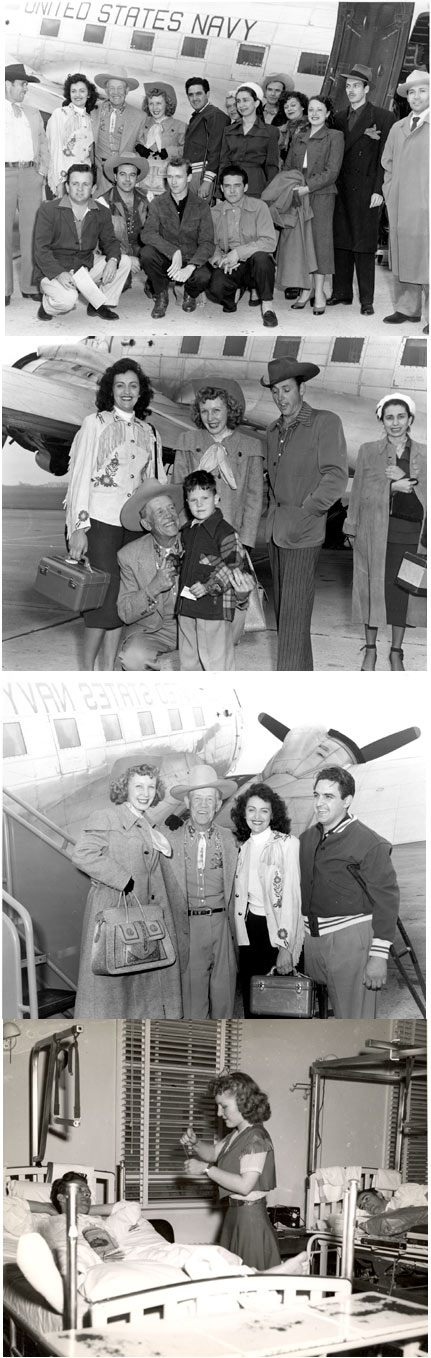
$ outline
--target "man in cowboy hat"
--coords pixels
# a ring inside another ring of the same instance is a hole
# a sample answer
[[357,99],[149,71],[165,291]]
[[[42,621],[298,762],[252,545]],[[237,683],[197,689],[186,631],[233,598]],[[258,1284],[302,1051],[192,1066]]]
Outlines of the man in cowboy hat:
[[133,152],[120,152],[106,160],[104,168],[105,178],[114,186],[96,199],[111,211],[114,232],[121,245],[121,252],[130,258],[131,274],[140,272],[140,233],[147,215],[147,204],[145,192],[140,192],[139,186],[146,177],[148,169],[147,161]]
[[348,475],[346,444],[341,420],[335,413],[313,408],[304,401],[304,383],[318,375],[320,370],[316,365],[285,359],[274,359],[268,363],[268,383],[262,377],[261,384],[268,387],[280,413],[278,421],[269,428],[267,439],[267,467],[269,486],[269,506],[266,529],[274,591],[274,599],[278,636],[278,670],[313,670],[310,630],[318,559],[325,534],[327,513],[330,507],[346,490]]
[[327,305],[351,304],[353,299],[353,277],[355,267],[362,315],[373,315],[375,263],[378,236],[379,212],[383,202],[382,188],[383,174],[381,155],[395,116],[390,112],[371,103],[368,98],[372,77],[372,69],[357,62],[346,78],[346,89],[348,108],[334,115],[334,128],[342,131],[345,139],[344,156],[337,184],[333,227],[335,271],[333,281],[333,293]]
[[21,62],[5,66],[5,133],[4,137],[5,155],[5,304],[9,305],[13,289],[13,231],[16,212],[18,211],[21,262],[20,271],[20,286],[23,297],[37,299],[38,293],[32,281],[33,267],[32,238],[36,214],[41,202],[43,182],[47,172],[49,155],[47,140],[41,115],[37,109],[29,108],[24,111],[22,105],[30,83],[40,83],[37,78],[27,72]]
[[161,483],[155,478],[148,478],[124,504],[120,517],[124,527],[134,532],[142,528],[144,535],[119,550],[120,584],[117,606],[119,616],[127,625],[118,660],[122,670],[159,670],[159,656],[177,649],[177,624],[174,612],[177,594],[181,544],[179,533],[179,512],[184,504],[182,486]]
[[119,67],[111,71],[95,75],[95,83],[106,92],[106,100],[100,103],[95,113],[95,159],[98,172],[98,188],[100,192],[109,186],[104,173],[105,161],[118,152],[135,150],[136,144],[144,138],[145,118],[141,111],[127,104],[126,99],[128,92],[139,87],[139,81],[129,77],[124,67]]
[[230,919],[230,911],[238,851],[232,832],[217,825],[214,820],[224,800],[236,792],[236,783],[219,778],[213,766],[198,764],[191,768],[184,783],[170,788],[171,795],[179,802],[184,802],[190,814],[185,824],[168,835],[174,855],[161,863],[166,888],[176,922],[182,934],[188,921],[190,940],[189,962],[182,979],[184,1019],[232,1018],[235,994],[237,969]]
[[87,164],[72,164],[67,171],[64,196],[41,204],[36,217],[34,236],[35,275],[40,284],[42,300],[38,313],[39,320],[49,321],[55,316],[66,314],[76,306],[80,293],[88,303],[87,313],[108,320],[118,319],[118,313],[111,307],[117,304],[130,273],[130,260],[127,254],[122,255],[120,245],[115,235],[109,210],[92,198],[95,175],[94,167]]
[[228,115],[222,110],[211,103],[209,98],[210,88],[208,79],[196,76],[188,79],[185,83],[187,96],[194,111],[186,129],[184,147],[184,155],[190,164],[192,171],[192,186],[200,198],[212,199],[219,169],[221,147],[224,129],[230,122]]
[[275,126],[285,125],[286,117],[284,106],[289,93],[293,92],[295,87],[293,79],[290,75],[278,72],[266,76],[262,83],[262,88],[264,96],[264,107],[263,114],[265,123]]
[[408,99],[411,109],[409,116],[394,124],[389,134],[382,157],[384,173],[383,191],[389,218],[391,268],[395,286],[395,312],[383,319],[386,324],[421,321],[422,291],[425,298],[425,333],[428,333],[429,261],[429,72],[414,70],[397,92]]
[[274,254],[277,244],[277,237],[269,208],[261,199],[247,196],[248,178],[246,170],[239,163],[224,166],[219,179],[223,200],[215,203],[211,209],[214,227],[216,249],[210,261],[211,278],[207,293],[209,300],[222,304],[224,312],[236,312],[236,292],[238,288],[242,291],[248,287],[256,292],[264,327],[272,328],[278,324],[273,305],[275,270]]

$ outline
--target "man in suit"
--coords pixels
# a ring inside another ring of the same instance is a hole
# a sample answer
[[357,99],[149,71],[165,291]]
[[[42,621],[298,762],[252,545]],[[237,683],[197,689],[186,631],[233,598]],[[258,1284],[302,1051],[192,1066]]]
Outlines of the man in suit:
[[211,211],[207,202],[200,198],[191,187],[192,172],[189,163],[181,156],[171,159],[167,169],[167,191],[152,200],[142,234],[141,266],[145,271],[156,300],[151,313],[152,318],[163,318],[169,303],[169,281],[184,285],[183,312],[195,311],[197,298],[209,283],[211,275],[208,263],[214,249],[214,233]]
[[261,384],[269,388],[281,417],[267,432],[267,468],[269,487],[269,502],[266,530],[273,581],[275,610],[278,634],[278,670],[313,670],[313,663],[310,632],[318,560],[325,535],[327,513],[330,507],[345,491],[348,478],[347,451],[341,419],[331,411],[314,409],[304,401],[304,383],[320,373],[317,365],[276,358],[268,363],[268,383],[262,377]]
[[398,324],[406,321],[421,322],[422,291],[424,295],[426,324],[424,333],[428,333],[429,267],[429,95],[430,77],[428,72],[417,70],[410,73],[404,85],[399,86],[397,92],[408,99],[411,109],[409,116],[394,124],[386,143],[382,158],[384,173],[383,191],[387,207],[389,222],[391,267],[395,288],[395,312],[383,318],[385,324]]
[[235,994],[237,967],[231,926],[234,879],[238,852],[232,832],[216,824],[215,817],[225,798],[236,792],[236,783],[219,778],[211,765],[200,764],[191,768],[184,783],[173,786],[170,791],[175,800],[184,802],[189,811],[189,819],[169,835],[174,857],[164,859],[161,865],[167,892],[176,921],[184,931],[184,921],[189,921],[190,949],[188,966],[182,977],[184,1019],[232,1018]]
[[95,75],[95,83],[105,90],[106,100],[101,101],[95,112],[95,158],[98,174],[97,188],[99,193],[111,187],[104,173],[104,162],[119,152],[134,151],[137,143],[145,139],[145,115],[142,111],[126,104],[127,93],[139,87],[139,81],[129,77],[125,68],[119,66],[116,70]]
[[119,616],[127,625],[118,659],[123,670],[159,670],[159,656],[177,649],[177,623],[174,613],[177,594],[181,546],[179,530],[179,512],[183,505],[183,485],[162,484],[154,477],[145,481],[125,503],[120,515],[123,526],[133,532],[143,530],[145,536],[130,543],[119,551],[120,587],[117,605]]
[[346,91],[349,107],[334,115],[334,127],[342,131],[345,139],[345,151],[337,187],[338,195],[336,199],[334,217],[334,263],[333,294],[326,305],[351,304],[353,299],[353,277],[355,267],[362,315],[374,315],[375,254],[378,236],[379,211],[383,203],[382,185],[383,181],[382,152],[390,129],[394,121],[394,115],[387,110],[373,104],[368,99],[372,77],[371,68],[356,63],[346,80]]
[[47,172],[49,153],[42,117],[37,109],[22,107],[30,83],[40,83],[37,78],[27,73],[22,63],[14,63],[5,67],[5,251],[5,306],[9,305],[13,291],[13,230],[16,212],[18,211],[21,260],[20,279],[22,297],[37,300],[38,292],[32,282],[33,264],[32,241],[35,218],[42,199],[43,182]]
[[224,129],[230,122],[228,115],[209,101],[210,86],[206,79],[197,76],[187,80],[185,86],[189,101],[194,111],[186,130],[184,146],[184,155],[191,165],[193,177],[192,186],[200,198],[212,199],[215,188],[219,167],[221,146]]

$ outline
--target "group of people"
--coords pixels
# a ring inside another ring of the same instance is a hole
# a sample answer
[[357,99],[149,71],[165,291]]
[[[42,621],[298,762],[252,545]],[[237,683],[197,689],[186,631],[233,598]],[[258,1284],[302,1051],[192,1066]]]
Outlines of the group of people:
[[355,268],[362,314],[373,315],[375,261],[380,211],[385,200],[389,218],[391,265],[395,288],[395,311],[383,319],[390,324],[421,320],[422,294],[428,301],[428,167],[429,73],[412,71],[399,92],[407,98],[412,112],[396,124],[393,113],[371,102],[373,71],[358,62],[346,76],[347,107],[335,113],[326,95],[307,96],[293,88],[293,78],[280,72],[268,76],[262,85],[249,80],[229,94],[230,114],[212,104],[208,79],[193,75],[184,86],[193,112],[188,125],[175,117],[177,97],[172,85],[164,81],[146,82],[141,110],[127,103],[127,94],[140,85],[122,68],[97,75],[95,84],[80,72],[67,76],[63,103],[44,125],[38,110],[22,107],[29,84],[38,80],[17,63],[6,67],[6,305],[13,294],[12,235],[16,210],[19,216],[22,296],[40,299],[40,321],[72,311],[82,295],[90,313],[108,320],[119,319],[115,308],[136,274],[143,270],[142,304],[152,300],[151,318],[160,320],[167,312],[170,286],[182,289],[182,310],[191,313],[204,295],[229,314],[248,289],[250,306],[260,307],[264,327],[275,327],[274,287],[283,290],[296,310],[312,303],[315,315],[323,315],[327,305],[352,304]]
[[[110,805],[92,813],[73,850],[73,863],[92,878],[84,919],[75,1018],[107,1018],[114,1013],[124,1018],[232,1018],[238,979],[245,1018],[252,1015],[252,978],[275,970],[286,976],[302,962],[305,973],[326,988],[335,1018],[375,1018],[377,992],[385,983],[389,950],[395,936],[399,906],[399,892],[388,841],[356,819],[351,807],[356,787],[351,773],[336,765],[321,768],[314,783],[315,824],[298,838],[291,835],[286,803],[269,784],[256,780],[237,796],[231,811],[232,830],[217,821],[224,801],[237,793],[236,783],[218,776],[215,767],[201,763],[192,766],[183,781],[167,789],[179,812],[155,828],[153,810],[166,796],[158,765],[121,763],[111,774]],[[173,945],[170,964],[139,969],[147,955],[135,920],[148,921],[149,938],[154,915]],[[113,969],[99,964],[103,937],[114,916],[131,950],[130,964]]]
[[[332,411],[312,407],[305,398],[305,384],[320,374],[318,366],[286,359],[271,359],[263,383],[270,391],[280,417],[268,430],[266,455],[262,441],[243,432],[245,396],[236,380],[215,376],[197,391],[191,414],[196,428],[180,433],[169,475],[164,467],[160,437],[146,417],[152,394],[150,383],[136,360],[125,358],[108,367],[99,382],[95,413],[86,417],[71,447],[66,523],[70,557],[109,574],[109,586],[103,604],[85,612],[84,668],[159,669],[162,657],[178,648],[181,670],[234,670],[236,646],[243,635],[254,578],[251,560],[267,495],[265,530],[271,568],[278,639],[278,670],[312,670],[313,662],[310,631],[318,564],[329,508],[345,495],[348,478],[347,450],[341,419]],[[344,531],[353,548],[353,616],[365,626],[364,670],[375,669],[377,628],[388,623],[392,628],[390,670],[403,670],[402,643],[406,626],[427,624],[424,600],[406,592],[397,579],[405,551],[426,553],[426,447],[412,438],[415,404],[408,394],[390,391],[376,406],[383,437],[360,448]]]

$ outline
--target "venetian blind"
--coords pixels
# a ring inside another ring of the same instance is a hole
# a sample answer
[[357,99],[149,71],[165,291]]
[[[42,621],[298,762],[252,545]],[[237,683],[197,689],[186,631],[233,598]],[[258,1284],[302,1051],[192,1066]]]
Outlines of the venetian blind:
[[[427,1183],[427,1138],[426,1134],[427,1116],[427,1083],[425,1078],[412,1080],[409,1090],[405,1121],[409,1132],[404,1138],[401,1170],[403,1182],[420,1183]],[[395,1037],[409,1046],[426,1046],[427,1025],[425,1020],[399,1020],[396,1024]],[[392,1092],[390,1118],[388,1133],[387,1156],[388,1167],[394,1167],[399,1100],[399,1089],[393,1088]]]
[[148,1020],[143,1022],[130,1020],[123,1022],[122,1136],[122,1154],[125,1164],[125,1190],[127,1199],[140,1201],[143,1206],[160,1201],[194,1201],[214,1197],[214,1187],[207,1178],[197,1182],[183,1177],[184,1152],[178,1138],[188,1125],[193,1125],[198,1136],[210,1141],[219,1134],[214,1103],[208,1092],[208,1083],[219,1071],[238,1069],[240,1062],[241,1020],[198,1021]]

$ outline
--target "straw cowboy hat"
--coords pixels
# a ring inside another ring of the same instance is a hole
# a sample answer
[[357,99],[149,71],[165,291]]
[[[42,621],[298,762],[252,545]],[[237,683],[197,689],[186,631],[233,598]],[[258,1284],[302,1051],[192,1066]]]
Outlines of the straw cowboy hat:
[[179,513],[184,506],[183,486],[178,484],[166,483],[161,484],[156,478],[148,478],[132,495],[122,507],[120,515],[122,526],[131,531],[137,531],[141,527],[140,518],[140,513],[149,503],[152,499],[162,496],[170,498]]
[[112,79],[124,81],[129,91],[139,87],[139,81],[133,78],[130,78],[125,67],[119,67],[111,71],[98,74],[94,77],[96,85],[106,89],[107,82]]
[[286,92],[293,92],[295,88],[295,83],[291,75],[279,72],[273,73],[266,76],[263,82],[263,89],[265,96],[268,84],[274,81],[278,82],[282,82]]
[[397,94],[404,98],[408,96],[409,91],[416,86],[422,85],[430,81],[430,76],[429,72],[415,69],[408,76],[404,84],[400,84],[397,88]]
[[215,769],[211,766],[203,764],[193,766],[189,771],[186,780],[183,784],[175,785],[170,789],[170,795],[180,802],[194,790],[211,789],[219,792],[223,800],[237,791],[237,784],[231,780],[219,779]]
[[308,363],[299,363],[295,360],[283,359],[275,359],[268,362],[268,382],[262,376],[261,381],[261,385],[270,389],[279,382],[293,378],[297,379],[302,382],[310,380],[319,374],[320,368],[314,364]]
[[131,165],[138,169],[139,173],[136,183],[140,183],[143,178],[148,174],[148,163],[146,159],[129,150],[122,153],[117,153],[106,160],[103,167],[105,177],[114,184],[115,180],[114,171],[118,169],[121,165]]
[[171,100],[173,104],[173,112],[175,112],[177,105],[177,96],[173,86],[169,83],[162,80],[156,80],[149,83],[145,83],[144,86],[145,95],[149,100],[156,91],[159,93],[163,94]]

